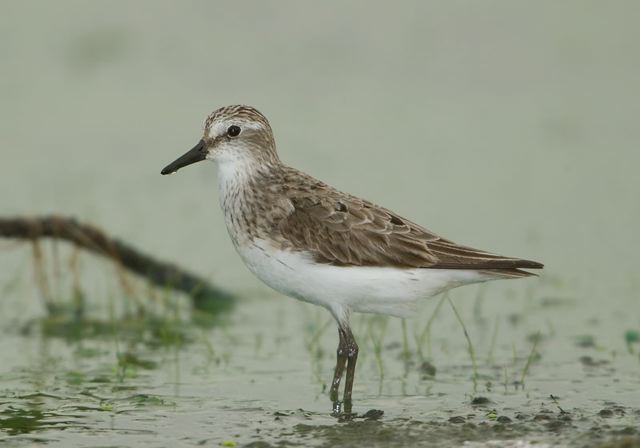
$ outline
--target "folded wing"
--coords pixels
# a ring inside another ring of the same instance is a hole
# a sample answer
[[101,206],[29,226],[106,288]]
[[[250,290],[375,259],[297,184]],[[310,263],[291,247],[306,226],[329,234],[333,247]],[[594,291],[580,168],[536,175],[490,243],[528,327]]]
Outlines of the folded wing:
[[352,196],[336,192],[321,195],[291,194],[289,199],[292,205],[290,213],[279,222],[276,230],[281,238],[290,247],[310,252],[318,262],[340,265],[410,268],[497,270],[506,270],[515,275],[528,275],[518,268],[539,269],[544,265],[533,261],[502,256],[460,245],[439,236],[410,221],[405,219],[386,209]]

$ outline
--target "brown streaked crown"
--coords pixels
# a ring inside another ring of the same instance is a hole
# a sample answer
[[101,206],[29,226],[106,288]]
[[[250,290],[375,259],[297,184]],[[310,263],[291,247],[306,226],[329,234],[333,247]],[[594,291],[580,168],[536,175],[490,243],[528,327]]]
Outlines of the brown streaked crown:
[[244,105],[231,105],[229,106],[221,107],[210,114],[205,121],[205,129],[208,130],[215,121],[228,120],[236,118],[242,121],[253,121],[261,123],[267,129],[271,132],[271,127],[269,122],[263,114],[253,107]]

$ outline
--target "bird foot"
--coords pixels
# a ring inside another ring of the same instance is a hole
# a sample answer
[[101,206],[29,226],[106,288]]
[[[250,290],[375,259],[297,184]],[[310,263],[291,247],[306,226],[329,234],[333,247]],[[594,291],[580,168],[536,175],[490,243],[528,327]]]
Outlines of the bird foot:
[[337,403],[337,406],[334,402],[334,409],[331,415],[336,418],[337,418],[340,423],[353,421],[354,420],[377,420],[381,418],[384,414],[384,410],[375,409],[371,409],[365,413],[361,415],[351,412],[342,412],[340,409],[342,403]]

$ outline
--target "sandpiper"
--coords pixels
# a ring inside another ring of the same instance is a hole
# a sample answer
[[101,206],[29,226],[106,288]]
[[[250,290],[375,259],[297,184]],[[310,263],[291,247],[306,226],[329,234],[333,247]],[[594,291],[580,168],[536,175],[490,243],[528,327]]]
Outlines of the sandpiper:
[[[430,297],[454,287],[496,279],[520,278],[534,275],[521,269],[539,269],[544,265],[534,261],[497,255],[454,243],[385,208],[338,190],[302,172],[282,163],[277,153],[272,129],[266,117],[252,106],[234,105],[218,109],[206,118],[203,138],[192,149],[164,168],[162,174],[170,174],[185,166],[204,160],[217,161],[219,198],[228,232],[239,255],[251,271],[267,285],[285,295],[326,308],[337,321],[339,340],[336,366],[330,389],[333,415],[352,415],[352,392],[358,347],[350,328],[349,319],[352,312],[375,313],[404,317],[410,315],[419,299]],[[339,386],[346,369],[343,401],[339,401]]]

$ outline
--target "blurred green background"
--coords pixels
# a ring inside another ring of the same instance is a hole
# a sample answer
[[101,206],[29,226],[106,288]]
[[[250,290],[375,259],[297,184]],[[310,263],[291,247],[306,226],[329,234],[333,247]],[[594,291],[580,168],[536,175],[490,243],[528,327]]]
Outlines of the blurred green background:
[[[508,255],[545,262],[544,284],[556,285],[544,294],[572,298],[576,305],[539,320],[573,328],[571,336],[583,332],[580,326],[593,315],[604,320],[599,332],[622,344],[622,330],[639,327],[640,163],[640,3],[633,1],[395,1],[284,1],[4,1],[0,3],[0,215],[61,213],[87,220],[157,256],[176,262],[249,299],[240,314],[253,317],[268,336],[281,317],[258,318],[269,309],[289,315],[294,323],[312,311],[270,292],[244,268],[227,236],[217,198],[214,165],[202,163],[170,177],[159,176],[161,168],[195,144],[201,136],[203,120],[213,109],[240,102],[255,106],[271,120],[282,160],[335,186],[385,206],[454,241]],[[538,287],[537,280],[491,284],[486,302],[502,319],[503,295],[515,297]],[[0,284],[10,282],[18,269],[29,283],[29,251],[0,252]],[[38,312],[37,290],[28,286],[21,301],[0,304],[4,319],[27,320]],[[329,355],[320,374],[328,381],[333,358]],[[331,326],[324,347],[332,354],[335,337]],[[104,291],[104,281],[83,285],[89,291]],[[476,288],[456,292],[456,297],[474,297]],[[312,408],[319,411],[328,404],[323,396]],[[458,355],[465,357],[464,339],[459,339]],[[510,338],[498,336],[510,354]],[[294,330],[283,337],[296,339]]]
[[271,119],[282,160],[336,186],[382,204],[450,238],[497,252],[543,260],[549,271],[585,284],[598,295],[638,280],[640,211],[638,168],[640,56],[637,2],[403,2],[396,4],[373,2],[75,2],[2,2],[0,57],[2,64],[0,120],[2,214],[56,212],[85,217],[142,246],[235,286],[248,278],[228,241],[217,203],[214,166],[198,166],[170,178],[160,177],[159,170],[199,139],[205,115],[224,104],[244,103],[256,106]]

